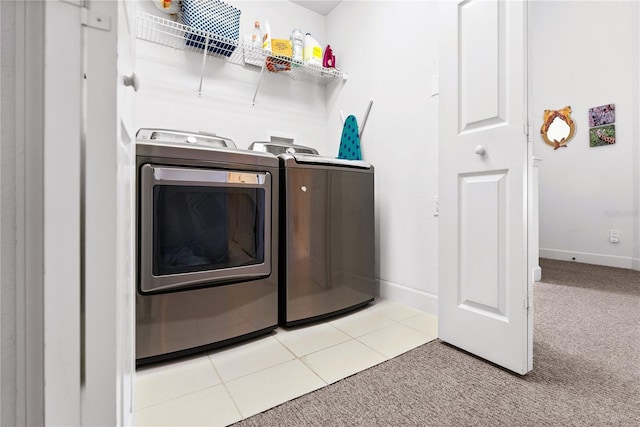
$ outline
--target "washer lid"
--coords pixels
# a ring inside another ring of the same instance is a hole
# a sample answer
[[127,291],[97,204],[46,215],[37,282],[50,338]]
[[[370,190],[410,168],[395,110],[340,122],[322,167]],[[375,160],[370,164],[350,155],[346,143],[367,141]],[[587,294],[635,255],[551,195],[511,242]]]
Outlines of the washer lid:
[[301,153],[313,155],[317,155],[318,151],[313,148],[299,145],[266,141],[255,141],[250,145],[248,149],[254,151],[258,151],[271,153],[277,155],[288,153],[288,154]]
[[[324,157],[315,155],[299,154],[291,154],[290,157],[294,158],[296,163],[301,164],[316,164],[336,166],[342,166],[354,168],[367,169],[371,169],[372,165],[368,162],[361,160],[352,160]],[[282,158],[287,157],[285,156],[281,156]]]
[[216,134],[196,133],[176,130],[158,129],[140,129],[136,135],[138,141],[152,141],[169,143],[174,144],[181,144],[194,145],[223,148],[236,148],[235,144],[231,139],[215,135]]

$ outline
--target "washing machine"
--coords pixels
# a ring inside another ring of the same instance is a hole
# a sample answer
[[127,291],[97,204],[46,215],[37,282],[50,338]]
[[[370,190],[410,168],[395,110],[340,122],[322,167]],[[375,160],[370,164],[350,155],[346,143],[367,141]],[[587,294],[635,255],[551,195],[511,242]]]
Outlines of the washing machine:
[[374,167],[367,162],[338,159],[320,156],[315,149],[298,145],[267,142],[254,142],[248,149],[277,154],[279,159],[281,187],[280,202],[281,217],[280,238],[280,290],[279,319],[282,326],[293,326],[341,314],[366,305],[373,301],[376,289],[374,271],[375,256],[374,205]]
[[278,325],[279,160],[272,154],[236,149],[233,141],[218,136],[163,129],[142,129],[137,133],[136,150],[137,180],[137,228],[136,343],[136,363],[141,365],[204,351],[270,332]]

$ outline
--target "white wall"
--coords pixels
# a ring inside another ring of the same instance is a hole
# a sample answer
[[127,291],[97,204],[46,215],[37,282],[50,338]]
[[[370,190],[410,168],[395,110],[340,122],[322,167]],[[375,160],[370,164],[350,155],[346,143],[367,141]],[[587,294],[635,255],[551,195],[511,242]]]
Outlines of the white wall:
[[[531,27],[532,69],[532,117],[534,130],[534,155],[543,159],[540,169],[540,244],[542,257],[630,268],[634,265],[640,267],[638,244],[640,233],[638,226],[638,201],[640,194],[638,175],[639,126],[638,91],[639,68],[638,3],[634,1],[561,2],[535,1],[532,5]],[[559,109],[570,104],[577,129],[575,137],[566,148],[555,149],[546,145],[538,134],[544,109]],[[616,105],[616,145],[589,148],[588,108],[611,103]],[[620,229],[620,244],[609,243],[609,229]]]
[[438,97],[431,97],[431,76],[438,73],[438,3],[433,1],[403,1],[375,2],[343,1],[327,16],[327,29],[339,66],[349,72],[350,78],[341,90],[328,93],[328,151],[337,155],[342,127],[338,111],[356,115],[360,125],[370,98],[375,100],[362,139],[363,158],[374,165],[376,172],[376,253],[381,295],[433,313],[437,313],[437,218],[433,216],[433,197],[438,193]]
[[[266,74],[254,107],[251,102],[258,77],[258,70],[249,70],[214,59],[208,60],[202,97],[197,96],[201,57],[190,52],[175,51],[143,41],[138,41],[136,73],[141,77],[141,88],[136,100],[137,127],[160,127],[213,132],[232,138],[240,148],[245,148],[254,140],[264,140],[267,131],[297,136],[296,142],[318,148],[322,154],[337,156],[342,126],[338,110],[355,115],[361,120],[371,97],[375,101],[363,139],[363,157],[376,167],[376,252],[381,295],[434,313],[437,309],[437,219],[433,215],[433,198],[437,193],[437,116],[438,108],[437,97],[430,97],[430,77],[437,73],[437,2],[413,1],[388,2],[344,1],[326,17],[307,10],[289,2],[277,1],[230,1],[242,10],[241,33],[250,33],[255,19],[269,21],[274,37],[286,39],[294,26],[313,34],[323,47],[330,43],[336,56],[338,67],[350,75],[347,81],[332,82],[325,88],[306,83],[292,81],[283,76]],[[156,14],[155,7],[142,3],[143,10]]]

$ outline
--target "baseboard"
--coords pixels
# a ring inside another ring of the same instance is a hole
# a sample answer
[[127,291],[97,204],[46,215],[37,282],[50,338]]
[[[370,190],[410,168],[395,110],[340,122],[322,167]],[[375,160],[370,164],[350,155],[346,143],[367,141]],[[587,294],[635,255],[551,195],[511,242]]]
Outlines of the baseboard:
[[639,269],[640,260],[634,259],[630,257],[623,257],[570,251],[549,249],[540,248],[539,253],[540,258],[545,258],[557,260],[572,261],[589,264],[606,266],[629,269]]
[[379,292],[380,297],[400,303],[417,309],[438,316],[438,296],[422,291],[379,279],[378,278]]

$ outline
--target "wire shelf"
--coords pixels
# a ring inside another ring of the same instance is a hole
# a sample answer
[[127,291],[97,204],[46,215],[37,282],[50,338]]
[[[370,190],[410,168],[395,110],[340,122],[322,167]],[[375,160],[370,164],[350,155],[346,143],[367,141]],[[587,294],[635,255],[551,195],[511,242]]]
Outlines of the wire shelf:
[[[269,56],[267,52],[248,43],[227,38],[208,32],[204,31],[167,19],[137,10],[136,19],[137,38],[176,49],[195,52],[201,55],[207,50],[207,56],[221,59],[240,66],[259,69],[263,67]],[[344,78],[343,74],[339,69],[322,67],[311,64],[295,62],[288,58],[277,57],[276,61],[280,64],[284,64],[290,70],[274,72],[267,70],[271,74],[285,75],[294,80],[308,81],[317,84],[323,85],[337,78]]]

